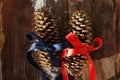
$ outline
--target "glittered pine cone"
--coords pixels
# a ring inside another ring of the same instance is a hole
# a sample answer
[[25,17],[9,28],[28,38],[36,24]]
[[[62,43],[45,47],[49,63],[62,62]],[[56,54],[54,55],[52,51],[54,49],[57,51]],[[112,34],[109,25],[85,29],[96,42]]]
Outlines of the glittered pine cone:
[[[73,32],[79,39],[82,43],[83,44],[88,43],[86,44],[91,44],[92,38],[92,30],[90,18],[86,12],[82,10],[77,11],[73,12],[73,13],[70,17],[69,24],[71,27]],[[67,57],[64,59],[65,65],[66,68],[68,73],[73,76],[81,76],[82,74],[82,69],[89,66],[88,63],[88,61],[86,57],[82,55],[79,54],[75,56],[71,56]]]

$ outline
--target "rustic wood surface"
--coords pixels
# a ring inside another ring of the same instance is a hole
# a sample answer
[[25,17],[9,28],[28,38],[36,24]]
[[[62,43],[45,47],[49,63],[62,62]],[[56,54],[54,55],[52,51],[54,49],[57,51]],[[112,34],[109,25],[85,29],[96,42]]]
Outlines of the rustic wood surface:
[[31,16],[32,12],[31,3],[29,0],[2,0],[3,4],[4,4],[3,9],[3,13],[2,11],[3,16],[3,20],[4,32],[6,36],[5,46],[4,47],[2,53],[3,70],[2,68],[3,76],[3,80],[39,80],[39,74],[36,69],[27,62],[25,55],[28,48],[28,43],[25,37],[25,33],[29,31],[30,31],[31,27]]
[[2,80],[2,66],[1,55],[2,53],[1,52],[4,45],[5,36],[4,36],[2,24],[2,10],[3,4],[4,3],[0,2],[0,80]]
[[116,76],[117,80],[120,80],[120,62],[119,64],[120,60],[120,0],[115,0],[115,19],[116,33]]
[[[2,80],[2,67],[1,54],[1,49],[2,51],[1,46],[0,44],[0,80]],[[2,26],[2,16],[1,11],[2,13],[2,6],[0,2],[0,29]],[[1,44],[1,39],[0,42]],[[1,33],[1,29],[0,31]],[[0,35],[0,37],[1,37],[1,36]]]
[[[103,47],[99,50],[94,52],[95,53],[91,53],[91,56],[94,62],[96,70],[97,76],[97,80],[120,80],[120,63],[119,65],[120,57],[120,35],[119,37],[120,31],[120,19],[120,1],[118,0],[69,0],[56,0],[59,2],[55,4],[54,0],[48,0],[49,5],[47,6],[53,6],[52,10],[55,16],[61,19],[58,23],[58,24],[60,28],[63,32],[60,36],[64,36],[65,32],[65,29],[67,29],[67,25],[68,18],[70,14],[68,13],[72,13],[75,10],[82,9],[86,10],[90,15],[92,19],[93,23],[93,31],[94,37],[100,37],[102,38],[104,43]],[[40,72],[30,65],[26,59],[25,54],[28,48],[29,44],[29,43],[25,38],[25,33],[31,30],[32,17],[33,9],[31,6],[33,4],[28,0],[0,0],[0,2],[2,1],[4,5],[3,8],[2,15],[3,13],[3,22],[4,32],[6,36],[5,45],[2,51],[2,64],[3,62],[2,68],[3,80],[39,80],[39,76]],[[83,77],[83,80],[90,80],[86,78],[88,77]],[[56,8],[57,9],[59,10],[57,12]],[[75,80],[79,80],[79,77],[78,79]],[[66,26],[66,27],[62,27],[65,26]]]

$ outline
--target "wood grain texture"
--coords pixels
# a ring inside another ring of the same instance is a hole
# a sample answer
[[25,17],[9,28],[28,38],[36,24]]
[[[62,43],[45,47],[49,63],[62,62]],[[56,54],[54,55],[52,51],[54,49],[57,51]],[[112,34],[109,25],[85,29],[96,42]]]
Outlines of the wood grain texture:
[[3,76],[3,80],[39,80],[39,74],[36,73],[38,73],[35,69],[35,68],[30,65],[27,61],[25,55],[29,45],[25,37],[26,32],[30,31],[31,27],[31,16],[32,12],[31,3],[29,0],[2,0],[3,4],[4,4],[3,11],[3,22],[4,30],[6,37],[5,45],[2,52],[3,70],[2,68]]
[[[0,58],[0,80],[2,80],[2,61],[1,57]],[[2,52],[1,54],[1,52],[2,48],[0,48],[0,56],[1,56]]]
[[[119,53],[120,53],[120,45],[116,45],[116,44],[120,44],[120,38],[119,36],[115,36],[120,34],[119,29],[120,31],[119,22],[119,3],[118,5],[119,0],[116,0],[116,20],[116,25],[114,25],[114,4],[113,0],[69,0],[69,3],[68,0],[56,0],[59,2],[57,3],[56,4],[54,0],[48,0],[47,7],[52,6],[52,10],[55,17],[59,19],[58,23],[58,27],[60,28],[62,38],[66,34],[66,29],[68,29],[67,23],[70,13],[71,13],[75,10],[82,9],[86,10],[90,15],[92,19],[93,23],[93,31],[94,37],[100,37],[102,38],[104,43],[103,47],[99,50],[94,52],[95,53],[91,53],[91,56],[94,61],[97,75],[97,80],[117,80],[115,71],[116,72],[120,72],[119,63],[120,59],[118,54],[116,60],[115,54],[116,56],[116,50],[117,48],[117,53]],[[3,69],[2,70],[3,76],[3,80],[39,80],[39,74],[40,72],[36,70],[33,66],[30,65],[26,59],[25,54],[28,48],[29,44],[25,38],[25,33],[32,30],[31,29],[32,18],[33,8],[31,7],[32,3],[28,0],[0,0],[1,1],[2,1],[4,5],[3,10],[3,23],[4,31],[6,36],[6,40],[5,45],[2,52],[2,58],[3,66],[2,64]],[[86,77],[87,76],[83,77],[83,80],[90,80]],[[79,80],[79,78],[76,78],[76,80]],[[75,1],[79,1],[79,3],[77,2]],[[117,65],[114,64],[118,63],[117,64]],[[116,31],[115,29],[116,26]]]
[[1,31],[2,25],[2,5],[0,1],[0,79],[1,80],[2,80],[2,65],[1,56],[1,52],[2,48],[1,45],[2,47],[1,43],[3,43],[2,40],[1,36],[2,37]]
[[52,12],[57,21],[57,27],[59,27],[59,31],[61,36],[61,39],[65,37],[64,36],[68,33],[68,27],[69,29],[68,22],[69,18],[67,17],[69,17],[68,10],[68,0],[57,0],[57,2],[54,0],[47,0],[47,7],[51,8],[51,12]]
[[[93,9],[91,11],[93,12],[91,13],[93,20],[93,27],[94,33],[93,31],[94,37],[100,36],[103,40],[103,46],[100,50],[93,53],[92,58],[95,59],[95,61],[94,59],[97,75],[97,80],[106,80],[110,78],[115,75],[115,32],[114,28],[115,28],[113,25],[113,18],[114,12],[113,14],[114,9],[113,2],[112,0],[103,0],[99,1],[101,0],[97,0],[93,2],[91,2],[92,6]],[[116,80],[116,77],[114,77],[113,80]]]
[[114,25],[116,28],[116,74],[117,80],[120,80],[120,62],[119,64],[120,60],[120,1],[119,0],[115,0],[115,25]]

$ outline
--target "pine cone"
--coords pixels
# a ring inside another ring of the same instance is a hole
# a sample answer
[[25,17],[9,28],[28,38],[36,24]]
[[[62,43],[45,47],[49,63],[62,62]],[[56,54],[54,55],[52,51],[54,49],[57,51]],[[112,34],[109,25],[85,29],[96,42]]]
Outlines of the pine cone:
[[[79,11],[73,12],[73,13],[70,18],[70,22],[69,23],[71,27],[73,32],[79,39],[83,44],[86,43],[91,44],[92,36],[92,32],[90,31],[92,31],[90,18],[87,13],[81,10]],[[88,68],[88,62],[86,57],[79,54],[78,55],[71,57],[72,56],[66,57],[64,61],[65,61],[65,65],[67,69],[68,73],[70,73],[70,75],[75,76],[77,75],[80,76],[82,75],[82,69],[87,66]]]
[[[43,41],[48,45],[51,45],[60,41],[60,37],[59,35],[58,28],[56,26],[56,21],[53,17],[51,13],[50,13],[48,9],[42,8],[43,9],[39,9],[33,13],[33,29],[32,27],[33,32],[34,32],[39,36],[40,36]],[[47,52],[39,51],[35,51],[37,52],[33,52],[32,56],[34,60],[37,64],[38,65],[43,68],[43,69],[46,73],[46,74],[50,80],[54,80],[54,78],[56,78],[59,74],[61,72],[57,72],[57,73],[51,70],[54,69],[54,65],[53,67],[50,61],[50,58]],[[56,53],[52,53],[56,56],[59,56],[58,54],[56,55],[54,54]]]
[[73,33],[77,36],[78,36],[78,37],[82,43],[89,43],[90,45],[92,38],[92,33],[91,22],[90,18],[86,12],[82,10],[74,12],[70,18],[70,25],[72,28]]
[[59,76],[60,72],[61,71],[57,72],[56,72],[53,70],[54,68],[51,63],[50,61],[50,57],[49,57],[47,52],[39,51],[35,51],[37,52],[33,52],[32,56],[37,65],[42,69],[43,69],[44,73],[45,72],[47,79],[48,80],[54,80]]
[[43,9],[38,9],[38,10],[34,12],[33,17],[33,32],[37,33],[43,40],[44,42],[45,40],[45,43],[49,45],[53,44],[57,42],[59,42],[60,38],[58,30],[58,27],[56,25],[56,21],[53,17],[51,13],[50,13],[48,9],[42,8]]

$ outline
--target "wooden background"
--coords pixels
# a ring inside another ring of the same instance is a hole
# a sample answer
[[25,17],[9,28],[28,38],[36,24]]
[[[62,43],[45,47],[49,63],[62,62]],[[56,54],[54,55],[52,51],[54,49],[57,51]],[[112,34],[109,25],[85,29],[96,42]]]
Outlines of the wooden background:
[[[56,0],[59,2],[55,4],[54,0],[48,0],[48,6],[52,6],[52,10],[56,17],[60,17],[63,18],[59,21],[58,25],[60,26],[60,30],[63,30],[62,36],[66,27],[61,27],[67,25],[68,16],[69,16],[68,12],[65,13],[64,11],[69,11],[70,13],[78,9],[84,9],[89,13],[92,18],[93,24],[93,29],[94,37],[98,36],[102,38],[104,42],[104,43],[103,47],[99,50],[91,54],[91,56],[94,62],[96,70],[97,78],[97,80],[120,80],[120,35],[120,0]],[[25,33],[31,30],[32,16],[33,11],[32,4],[29,0],[0,0],[0,2],[3,2],[3,7],[2,11],[3,17],[3,26],[6,37],[5,43],[1,53],[2,68],[2,72],[0,72],[2,76],[0,80],[39,80],[39,76],[40,72],[30,65],[25,56],[29,44],[25,38]],[[86,77],[83,77],[83,80],[90,80]],[[55,10],[58,9],[58,11]]]

